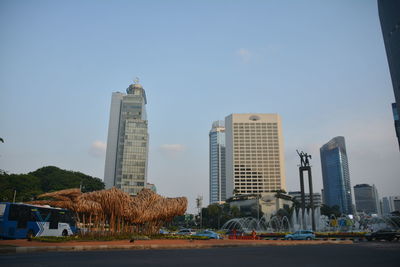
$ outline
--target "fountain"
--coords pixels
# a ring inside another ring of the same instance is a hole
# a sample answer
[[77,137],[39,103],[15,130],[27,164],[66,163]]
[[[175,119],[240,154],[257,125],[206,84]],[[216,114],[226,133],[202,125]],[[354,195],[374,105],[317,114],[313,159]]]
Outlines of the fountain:
[[268,221],[264,215],[258,220],[252,217],[236,218],[230,220],[225,223],[222,227],[223,230],[231,230],[235,229],[242,232],[247,233],[251,233],[253,230],[257,232],[285,232],[290,231],[291,225],[290,221],[289,221],[288,217],[284,216],[282,217],[274,216]]
[[[314,211],[315,217],[315,226],[317,232],[356,232],[375,231],[381,229],[385,229],[389,228],[395,230],[400,230],[400,217],[398,216],[387,215],[379,216],[362,216],[342,215],[338,218],[333,215],[329,217],[321,214],[320,207],[316,207]],[[222,226],[221,230],[231,230],[235,229],[246,233],[250,233],[254,230],[259,233],[272,232],[291,232],[299,230],[312,230],[311,212],[308,208],[304,212],[304,217],[305,225],[302,224],[303,220],[303,214],[302,209],[293,210],[291,217],[273,215],[269,220],[264,216],[258,220],[252,217],[236,218],[229,220]]]

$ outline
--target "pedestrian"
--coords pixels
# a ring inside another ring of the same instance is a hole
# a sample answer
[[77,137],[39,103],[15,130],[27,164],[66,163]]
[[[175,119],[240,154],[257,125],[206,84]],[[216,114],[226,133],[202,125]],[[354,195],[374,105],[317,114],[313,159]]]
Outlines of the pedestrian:
[[256,238],[256,233],[255,229],[253,229],[252,233],[252,237],[254,241]]

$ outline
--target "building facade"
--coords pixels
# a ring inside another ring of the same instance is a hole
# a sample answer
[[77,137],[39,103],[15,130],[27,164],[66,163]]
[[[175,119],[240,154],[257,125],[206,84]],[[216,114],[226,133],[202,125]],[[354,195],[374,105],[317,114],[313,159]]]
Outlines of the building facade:
[[209,173],[209,190],[210,204],[216,203],[220,203],[226,200],[226,178],[225,165],[226,161],[225,156],[225,127],[223,121],[217,121],[212,124],[212,128],[209,134],[209,162],[210,166]]
[[339,136],[334,138],[320,148],[320,155],[323,180],[324,198],[324,203],[329,206],[337,205],[343,214],[352,214],[353,211],[352,206],[352,198],[350,182],[349,166],[348,161],[344,137]]
[[[313,193],[313,201],[314,207],[317,207],[322,205],[322,195],[319,193]],[[288,195],[292,197],[294,201],[301,203],[301,192],[299,191],[293,191],[288,193]],[[310,205],[310,195],[309,193],[305,193],[305,203],[306,207]]]
[[107,188],[116,187],[131,195],[135,195],[147,185],[148,142],[148,124],[145,106],[147,102],[145,92],[143,88],[140,84],[136,83],[130,85],[127,89],[126,94],[118,92],[112,94],[106,156],[104,180]]
[[[379,15],[385,48],[387,56],[392,83],[394,91],[395,99],[396,103],[394,105],[397,110],[395,114],[400,114],[400,18],[400,1],[392,0],[378,0],[378,5]],[[400,141],[399,122],[395,120],[395,124],[399,147],[400,149]]]
[[371,185],[365,184],[358,184],[353,187],[354,189],[354,194],[356,207],[356,211],[361,213],[372,214],[380,214],[380,206],[378,193],[376,188],[375,185],[369,186]]
[[281,120],[279,114],[231,114],[225,118],[226,146],[226,194],[227,198],[240,194],[257,194],[271,192],[282,189],[286,191],[284,160],[284,153]]
[[400,212],[400,196],[392,196],[388,197],[383,197],[382,202],[383,210],[383,214],[388,214],[392,212],[396,211]]
[[389,201],[389,197],[383,197],[382,200],[382,214],[385,215],[389,214],[391,212],[390,207]]

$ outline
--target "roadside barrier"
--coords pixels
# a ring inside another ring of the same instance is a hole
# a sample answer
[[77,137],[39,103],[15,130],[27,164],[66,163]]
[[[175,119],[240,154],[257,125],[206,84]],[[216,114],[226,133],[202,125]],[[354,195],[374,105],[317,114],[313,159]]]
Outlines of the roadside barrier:
[[229,234],[228,239],[235,240],[233,239],[242,240],[260,240],[260,237],[258,236],[240,235],[230,235]]

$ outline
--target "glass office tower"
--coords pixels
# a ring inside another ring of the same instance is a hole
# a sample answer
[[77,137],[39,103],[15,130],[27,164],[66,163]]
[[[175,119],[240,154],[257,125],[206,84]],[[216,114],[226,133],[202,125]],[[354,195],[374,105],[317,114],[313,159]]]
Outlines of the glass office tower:
[[339,136],[334,138],[320,148],[321,165],[322,169],[323,183],[325,205],[332,206],[337,205],[343,214],[352,214],[353,211],[352,206],[352,196],[351,191],[349,169],[345,143],[345,137]]
[[395,128],[396,134],[398,140],[399,148],[400,150],[400,119],[396,103],[392,103],[392,109],[394,121]]
[[214,203],[218,203],[226,200],[226,185],[225,162],[225,127],[223,121],[217,121],[212,124],[212,128],[209,134],[210,150],[210,182],[210,204]]
[[[385,46],[393,88],[396,102],[393,107],[397,109],[393,114],[400,114],[400,1],[396,0],[378,0],[378,4],[379,16],[381,24],[382,33]],[[400,149],[400,144],[399,121],[395,119],[395,124],[399,147]]]
[[116,92],[112,94],[112,96],[108,134],[106,158],[104,179],[106,188],[116,187],[132,195],[135,195],[146,186],[147,182],[148,141],[148,125],[145,106],[147,102],[145,92],[143,88],[140,84],[136,83],[131,85],[126,89],[127,94]]

